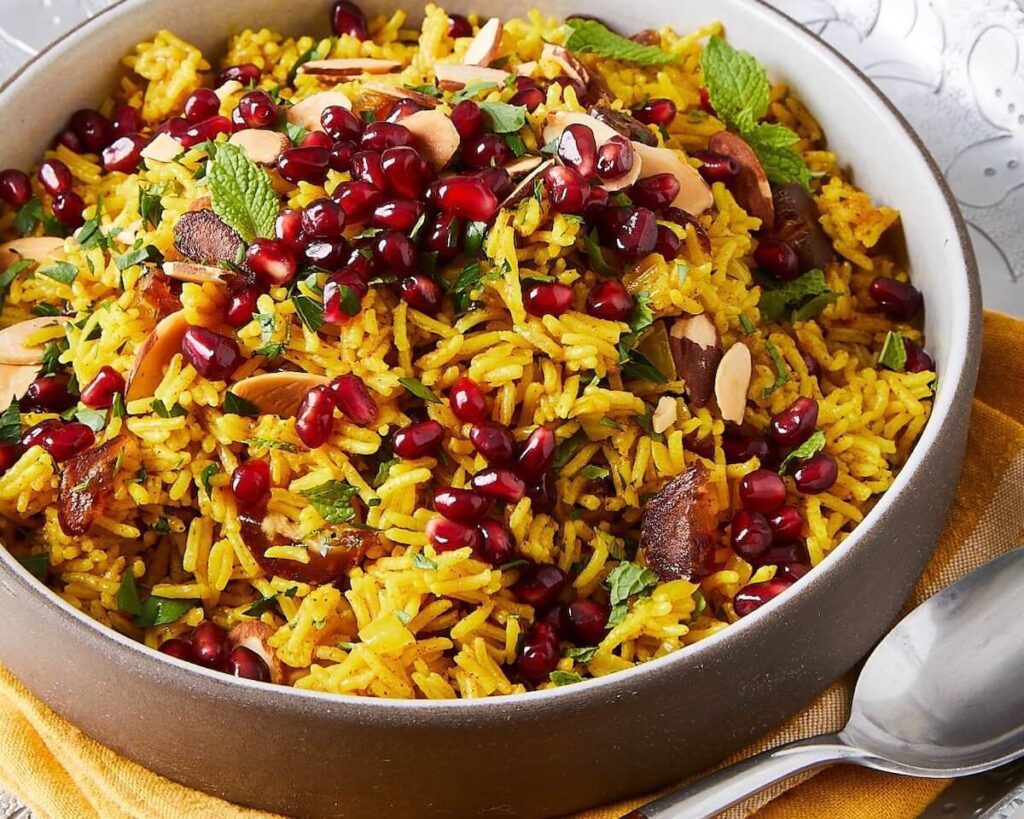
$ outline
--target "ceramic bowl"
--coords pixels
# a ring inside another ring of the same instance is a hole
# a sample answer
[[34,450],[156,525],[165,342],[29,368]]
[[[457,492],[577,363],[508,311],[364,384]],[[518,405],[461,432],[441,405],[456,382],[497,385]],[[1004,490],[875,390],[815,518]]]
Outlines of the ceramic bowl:
[[[735,625],[683,652],[606,678],[545,692],[477,701],[390,701],[341,697],[241,681],[174,660],[109,631],[59,600],[0,549],[0,659],[36,694],[93,738],[171,779],[242,804],[294,815],[381,816],[554,815],[656,788],[719,760],[783,721],[856,663],[892,621],[931,554],[946,518],[961,463],[980,346],[980,304],[977,272],[960,216],[934,163],[895,109],[840,55],[773,9],[752,0],[649,0],[643,3],[568,0],[544,4],[547,14],[592,14],[624,32],[670,24],[683,31],[722,19],[732,42],[757,54],[773,78],[787,80],[820,120],[837,155],[874,199],[900,209],[909,267],[925,297],[928,346],[939,366],[934,411],[912,456],[890,489],[852,535],[798,586]],[[249,26],[328,34],[328,0],[288,3],[272,0],[190,3],[179,0],[126,0],[73,32],[26,67],[0,93],[0,166],[30,167],[73,109],[97,103],[114,83],[118,59],[165,26],[217,57],[228,35]],[[456,0],[449,10],[514,17],[535,4],[529,0]],[[368,13],[405,6],[416,23],[421,8],[408,0],[366,0]]]

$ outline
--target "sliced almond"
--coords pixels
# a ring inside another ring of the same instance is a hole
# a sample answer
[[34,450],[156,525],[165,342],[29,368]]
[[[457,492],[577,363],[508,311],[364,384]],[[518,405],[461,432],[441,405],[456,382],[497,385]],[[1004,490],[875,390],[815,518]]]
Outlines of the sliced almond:
[[524,156],[513,160],[501,167],[513,177],[532,171],[546,160],[541,156],[534,155],[532,156]]
[[27,339],[45,329],[51,327],[62,327],[71,319],[63,316],[45,316],[26,320],[0,330],[0,364],[24,366],[34,366],[42,363],[46,345],[27,345]]
[[658,434],[663,433],[671,427],[678,420],[678,404],[676,399],[671,396],[662,396],[659,400],[651,419],[651,426],[653,431]]
[[173,161],[185,151],[181,142],[167,133],[160,133],[144,147],[140,155],[144,159],[161,163],[168,163]]
[[286,417],[295,415],[303,399],[312,388],[330,383],[330,379],[324,376],[301,372],[280,371],[252,376],[241,380],[231,386],[231,390],[235,395],[252,403],[264,414]]
[[521,63],[513,68],[513,72],[518,76],[528,77],[533,75],[538,65],[537,61],[534,60]]
[[520,181],[506,199],[501,203],[500,208],[504,209],[516,206],[524,199],[533,194],[536,181],[544,172],[554,164],[554,159],[548,159],[538,166]]
[[163,266],[163,271],[169,277],[178,281],[196,283],[212,282],[219,283],[225,283],[232,274],[228,271],[220,268],[188,262],[166,262]]
[[12,265],[23,260],[28,260],[39,262],[63,250],[65,240],[55,237],[25,237],[10,241],[0,245],[0,270],[5,270]]
[[684,382],[692,404],[702,408],[708,404],[712,396],[716,371],[722,358],[722,350],[716,328],[706,314],[699,314],[689,318],[681,318],[675,321],[669,334],[669,342],[678,375]]
[[774,208],[772,191],[764,170],[755,153],[742,138],[727,131],[722,131],[713,135],[709,141],[709,150],[732,158],[740,166],[740,172],[732,186],[737,201],[748,213],[762,220],[761,230],[771,230],[774,225]]
[[447,165],[459,147],[460,139],[459,133],[449,117],[439,111],[433,110],[425,110],[416,112],[402,119],[401,124],[413,134],[414,146],[436,172]]
[[114,236],[115,241],[126,246],[131,246],[134,242],[138,232],[142,229],[143,225],[142,220],[135,220]]
[[439,85],[448,90],[455,90],[477,82],[493,82],[500,86],[504,84],[510,75],[507,71],[470,65],[437,63],[434,67],[435,75]]
[[589,73],[583,64],[565,48],[554,44],[547,43],[542,48],[541,59],[550,59],[559,65],[568,76],[578,81],[585,88],[589,85],[590,79]]
[[496,58],[503,32],[503,27],[499,18],[490,18],[479,30],[467,48],[462,61],[464,65],[477,66],[487,66]]
[[710,488],[710,478],[707,468],[698,460],[644,503],[639,548],[650,568],[664,581],[685,578],[695,581],[713,571],[717,532],[717,524]]
[[339,106],[348,110],[352,110],[352,101],[344,94],[337,91],[327,91],[317,93],[299,101],[287,110],[287,119],[290,123],[301,126],[308,131],[323,131],[321,120],[324,110],[330,107]]
[[401,69],[402,64],[397,61],[373,58],[339,58],[337,59],[314,60],[305,63],[299,69],[301,73],[320,76],[335,77],[350,76],[364,74],[384,74],[396,72]]
[[375,94],[397,100],[410,99],[425,108],[435,108],[439,100],[435,97],[406,87],[383,83],[365,82],[361,90],[370,94]]
[[721,359],[715,377],[715,397],[723,419],[734,424],[742,424],[747,403],[747,394],[750,384],[752,369],[751,355],[748,347],[743,342],[737,342],[731,346]]
[[244,647],[252,651],[265,662],[270,672],[271,683],[280,684],[284,681],[284,669],[274,650],[269,644],[269,639],[275,630],[267,624],[259,620],[250,620],[239,623],[230,630],[227,636],[226,643],[227,653],[238,647]]
[[663,173],[672,173],[680,183],[680,191],[671,204],[695,216],[705,212],[713,203],[713,196],[710,188],[696,169],[687,163],[677,151],[662,147],[652,147],[633,141],[634,152],[642,161],[643,168],[639,178],[645,178]]
[[189,326],[183,310],[179,310],[168,315],[158,323],[150,335],[137,350],[135,359],[127,380],[125,399],[129,401],[152,396],[162,379],[166,368],[173,357],[180,351],[182,339]]
[[39,365],[31,365],[23,366],[7,364],[0,364],[0,404],[9,406],[12,401],[21,399],[26,393],[30,385],[36,380],[39,370]]
[[285,134],[278,132],[261,129],[243,129],[233,134],[228,143],[241,147],[250,160],[258,164],[267,165],[274,165],[281,154],[291,146],[291,142]]
[[222,102],[229,97],[242,90],[244,87],[241,82],[234,80],[228,80],[213,91]]
[[[569,125],[581,124],[591,129],[598,146],[602,146],[613,139],[622,136],[617,131],[595,117],[584,113],[565,111],[555,111],[546,117],[543,132],[543,138],[546,144],[560,139],[562,133]],[[600,187],[610,192],[621,190],[633,184],[643,173],[643,158],[634,150],[633,164],[628,172],[614,179],[600,181]]]

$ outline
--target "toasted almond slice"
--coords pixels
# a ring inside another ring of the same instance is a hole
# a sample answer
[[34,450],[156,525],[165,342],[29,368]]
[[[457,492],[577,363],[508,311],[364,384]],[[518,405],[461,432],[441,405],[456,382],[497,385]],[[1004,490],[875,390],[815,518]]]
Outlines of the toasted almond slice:
[[713,203],[713,196],[710,188],[696,169],[687,163],[677,151],[662,147],[653,147],[634,141],[633,146],[635,154],[641,159],[643,168],[640,177],[645,178],[663,173],[672,173],[680,183],[680,192],[671,204],[695,216],[704,213]]
[[559,65],[567,75],[581,83],[585,87],[590,83],[590,75],[584,65],[578,60],[565,48],[554,44],[547,43],[542,48],[541,59],[550,59]]
[[435,172],[446,166],[459,147],[460,141],[459,133],[449,117],[437,110],[425,110],[416,112],[402,119],[401,124],[413,134],[414,146],[433,168]]
[[240,81],[234,80],[228,80],[213,91],[222,102],[229,97],[245,88]]
[[527,77],[532,76],[538,65],[537,61],[534,60],[521,63],[514,67],[513,72],[518,76],[522,76]]
[[[622,136],[617,131],[595,117],[584,113],[565,111],[554,111],[546,117],[543,132],[543,138],[546,144],[560,138],[563,131],[571,124],[581,124],[591,129],[598,146],[602,146],[614,138]],[[599,186],[610,192],[621,190],[633,184],[643,174],[643,159],[634,149],[634,161],[629,171],[617,178],[601,181]]]
[[669,333],[669,343],[678,375],[684,382],[692,404],[698,407],[705,407],[712,397],[715,374],[723,355],[716,328],[706,314],[699,314],[688,318],[681,318],[675,321]]
[[224,283],[231,275],[229,271],[220,268],[189,262],[164,262],[163,267],[164,273],[171,278],[182,282],[201,283],[207,282]]
[[737,342],[731,346],[721,359],[715,377],[715,395],[723,420],[737,424],[742,424],[747,401],[747,394],[750,384],[752,368],[751,355],[748,347],[743,342]]
[[301,372],[280,371],[252,376],[241,380],[231,386],[231,391],[237,396],[253,403],[262,413],[286,417],[295,415],[303,399],[312,388],[330,383],[330,379],[324,376]]
[[143,159],[161,163],[167,163],[171,162],[185,151],[181,143],[168,133],[160,133],[142,150],[141,155]]
[[663,433],[673,425],[678,418],[678,404],[676,398],[667,395],[660,398],[651,419],[651,424],[652,430],[656,433]]
[[732,158],[741,168],[733,186],[736,200],[747,212],[762,220],[762,230],[771,230],[774,225],[774,209],[773,194],[766,174],[755,153],[742,138],[727,131],[722,131],[713,135],[709,141],[709,150]]
[[252,162],[264,165],[273,165],[284,151],[291,146],[291,142],[285,134],[278,132],[261,129],[243,129],[233,134],[228,143],[241,147]]
[[327,77],[348,76],[363,74],[384,74],[396,72],[401,68],[401,63],[396,61],[372,58],[341,58],[337,59],[314,60],[303,64],[299,69],[301,73]]
[[41,261],[62,250],[64,246],[64,240],[56,237],[25,237],[10,241],[0,245],[0,270],[5,270],[12,265],[22,260]]
[[35,345],[31,346],[26,343],[30,337],[49,327],[62,327],[71,319],[63,316],[44,316],[26,320],[0,330],[0,364],[24,366],[29,365],[35,366],[42,363],[46,345]]
[[408,99],[412,100],[424,108],[435,108],[439,100],[435,97],[406,87],[383,83],[365,82],[362,87],[363,91],[371,94],[375,94],[397,100]]
[[269,639],[276,629],[259,620],[250,620],[238,623],[228,633],[226,641],[227,654],[236,647],[245,647],[257,654],[266,664],[270,672],[271,683],[280,684],[284,681],[284,669],[274,650],[269,644]]
[[534,155],[535,156],[524,156],[513,160],[501,167],[513,177],[530,172],[545,161],[543,157]]
[[499,18],[490,18],[478,31],[466,51],[462,61],[464,65],[481,66],[487,66],[494,60],[497,54],[503,32],[503,27]]
[[451,90],[458,89],[475,82],[493,82],[500,86],[509,78],[509,72],[503,70],[469,65],[437,63],[434,67],[435,75],[439,85],[444,88]]
[[182,309],[168,315],[158,323],[150,335],[137,350],[132,368],[128,376],[125,397],[126,401],[152,396],[162,379],[167,365],[180,350],[183,337],[189,326]]
[[0,403],[8,407],[12,401],[21,399],[26,393],[29,387],[36,379],[39,372],[39,364],[25,365],[0,364]]
[[143,225],[142,220],[135,220],[114,236],[115,241],[123,245],[128,246],[132,245],[136,238],[138,232],[142,229]]
[[516,206],[524,199],[533,193],[536,180],[549,168],[554,164],[554,159],[548,159],[537,166],[520,181],[509,195],[500,205],[500,209],[510,208]]
[[321,117],[325,109],[335,106],[339,106],[349,110],[352,110],[352,101],[344,94],[337,91],[327,91],[314,94],[298,102],[287,110],[287,119],[290,123],[302,126],[308,131],[322,131]]

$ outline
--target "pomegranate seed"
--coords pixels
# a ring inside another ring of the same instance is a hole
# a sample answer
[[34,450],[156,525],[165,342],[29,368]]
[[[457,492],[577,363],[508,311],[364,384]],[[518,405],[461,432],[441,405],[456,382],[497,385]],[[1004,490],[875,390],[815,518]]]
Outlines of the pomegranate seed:
[[335,143],[331,148],[329,154],[328,163],[330,168],[341,173],[346,172],[350,170],[352,157],[358,152],[358,148],[355,142],[347,140],[343,140]]
[[796,447],[805,441],[812,433],[817,425],[819,410],[817,402],[811,398],[801,397],[794,401],[791,406],[772,417],[769,429],[772,440],[781,447]]
[[489,221],[497,211],[500,202],[483,180],[469,176],[454,176],[441,181],[437,187],[437,204],[443,212],[475,221]]
[[244,63],[226,68],[218,77],[217,84],[222,85],[229,81],[236,81],[245,87],[257,85],[262,75],[261,69],[253,63]]
[[254,286],[249,285],[237,290],[230,295],[225,312],[225,319],[228,324],[237,328],[249,323],[257,312],[257,300],[261,292]]
[[143,124],[139,110],[132,106],[125,104],[115,107],[112,119],[112,135],[116,137],[138,132],[142,130]]
[[588,295],[586,302],[586,309],[588,314],[605,320],[623,322],[628,321],[634,308],[634,300],[623,284],[616,280],[606,280],[595,286]]
[[565,573],[559,568],[552,564],[530,564],[522,569],[520,576],[511,589],[518,600],[537,609],[543,609],[553,604],[566,586],[568,579]]
[[231,112],[230,119],[234,129],[239,130],[245,129],[247,127],[241,115],[240,110],[236,107]]
[[[597,226],[601,243],[614,246],[618,232],[624,228],[633,212],[629,207],[615,206],[608,204],[597,213]],[[654,233],[656,241],[656,228]]]
[[526,478],[534,479],[539,477],[549,469],[554,461],[556,445],[555,436],[551,429],[541,426],[532,432],[525,442],[520,452],[517,462],[517,471]]
[[583,213],[585,220],[591,222],[597,218],[602,211],[608,207],[610,198],[609,192],[603,188],[597,187],[591,187],[588,193],[588,198]]
[[523,295],[524,309],[532,315],[537,316],[551,315],[558,316],[569,310],[573,305],[574,298],[572,289],[568,286],[557,282],[540,282],[529,286]]
[[590,179],[595,175],[597,163],[597,145],[593,130],[587,126],[579,123],[574,123],[567,126],[562,133],[557,146],[557,155],[562,164],[572,169],[585,179]]
[[266,91],[256,90],[246,94],[239,100],[238,109],[243,122],[250,128],[264,128],[269,127],[276,123],[278,118],[278,105]]
[[375,209],[370,221],[371,226],[408,233],[416,226],[424,215],[425,211],[424,205],[416,199],[392,199],[381,204]]
[[452,411],[456,418],[467,423],[478,423],[487,420],[488,410],[484,394],[477,382],[467,377],[460,377],[453,383],[449,393],[449,400]]
[[183,116],[190,123],[195,124],[218,115],[221,107],[221,100],[215,92],[208,88],[198,88],[189,95],[183,106]]
[[315,185],[320,185],[326,180],[328,169],[329,151],[321,147],[298,147],[285,150],[277,159],[277,168],[283,178],[295,184],[303,181]]
[[712,105],[711,105],[709,92],[706,87],[701,87],[699,91],[700,108],[706,113],[712,116],[717,115]]
[[306,262],[313,266],[328,270],[336,269],[344,264],[349,254],[349,246],[345,239],[341,237],[329,239],[323,239],[310,242],[306,247],[303,256]]
[[213,381],[226,380],[243,360],[237,342],[233,339],[219,334],[204,327],[190,326],[184,335],[181,344],[182,354],[201,376]]
[[271,486],[271,477],[270,468],[266,461],[255,459],[238,465],[233,471],[230,484],[231,490],[239,504],[248,507],[259,507],[266,501],[270,494]]
[[412,144],[413,140],[411,132],[400,124],[384,122],[374,122],[366,125],[361,138],[361,145],[364,150],[382,152],[389,148],[408,146]]
[[86,153],[86,148],[75,132],[72,129],[68,128],[60,132],[56,138],[54,145],[62,145],[74,153],[78,154],[82,154]]
[[341,273],[333,277],[325,284],[323,292],[323,314],[325,322],[332,324],[342,324],[359,314],[361,307],[361,299],[368,290],[363,281],[349,273]]
[[399,285],[401,295],[404,301],[413,308],[429,315],[434,315],[440,310],[443,298],[443,292],[440,286],[428,275],[420,273],[402,279]]
[[47,451],[56,462],[60,463],[67,460],[92,446],[95,441],[95,435],[92,429],[83,423],[71,422],[48,428],[44,433],[39,441],[40,445]]
[[703,163],[698,170],[702,177],[710,184],[720,182],[727,185],[736,180],[740,173],[740,165],[733,158],[717,153],[709,151],[703,151],[692,154]]
[[436,253],[439,261],[444,262],[450,261],[459,255],[461,248],[461,222],[452,214],[441,213],[429,221],[421,244],[426,251]]
[[923,350],[923,348],[911,339],[903,338],[907,358],[905,368],[907,372],[915,373],[927,371],[934,372],[936,368],[934,361],[928,353]]
[[72,190],[73,178],[70,170],[61,160],[51,159],[42,163],[38,171],[38,179],[45,190],[53,196]]
[[374,212],[375,208],[382,202],[383,196],[379,190],[371,184],[360,180],[340,183],[331,196],[346,212],[348,224],[362,223],[368,220]]
[[815,494],[831,489],[838,477],[838,466],[836,460],[827,453],[821,452],[800,463],[793,472],[794,481],[798,490],[806,494]]
[[758,469],[744,476],[740,482],[739,493],[742,503],[747,509],[767,514],[777,509],[785,502],[786,494],[786,487],[784,482],[778,474],[766,469]]
[[681,185],[677,177],[671,173],[663,173],[653,175],[637,181],[630,190],[630,196],[635,204],[657,210],[667,207],[673,202],[681,189]]
[[768,457],[770,451],[767,440],[761,437],[757,437],[733,435],[723,435],[722,446],[727,463],[743,463],[755,457],[763,464]]
[[542,621],[533,624],[526,634],[516,664],[516,669],[519,675],[530,683],[537,684],[547,681],[550,674],[556,668],[560,658],[559,639],[555,628],[548,623]]
[[365,124],[361,118],[351,111],[341,106],[330,106],[325,108],[321,116],[321,124],[326,134],[335,140],[359,141],[362,136]]
[[801,579],[810,571],[810,567],[796,563],[786,563],[778,566],[776,575],[776,579],[787,580],[794,583]]
[[480,544],[480,537],[477,529],[473,526],[441,517],[430,520],[426,526],[426,533],[436,552],[441,553],[463,548],[470,547],[474,553],[478,551]]
[[586,203],[589,191],[589,186],[584,178],[573,169],[562,166],[551,166],[544,173],[544,184],[553,208],[559,213],[578,213],[582,211]]
[[[294,279],[297,271],[297,263],[294,255],[284,243],[269,239],[256,239],[249,247],[246,253],[246,264],[267,287],[285,285]],[[304,213],[303,224],[307,224]]]
[[480,169],[476,174],[491,190],[499,199],[504,199],[512,190],[512,182],[511,177],[507,171],[503,168],[495,167]]
[[759,512],[741,509],[734,514],[731,524],[730,544],[737,555],[746,560],[755,559],[765,552],[771,545],[773,536],[770,526],[764,515]]
[[319,447],[325,443],[330,436],[333,426],[333,414],[335,407],[335,400],[329,386],[321,385],[310,390],[303,399],[296,415],[295,426],[297,435],[305,445],[312,449]]
[[541,105],[545,103],[546,97],[543,91],[539,88],[535,86],[530,86],[517,91],[509,100],[509,105],[525,107],[528,112],[532,113]]
[[672,100],[665,98],[655,98],[649,100],[641,106],[632,111],[633,117],[645,124],[650,124],[662,126],[667,126],[676,116],[677,109],[675,104]]
[[336,377],[330,386],[337,408],[351,421],[357,425],[365,427],[374,423],[378,416],[378,408],[376,403],[362,379],[355,375],[349,374]]
[[752,562],[754,566],[779,565],[787,563],[796,563],[809,564],[810,559],[806,548],[806,544],[800,541],[782,543],[776,543]]
[[368,40],[369,36],[366,17],[360,7],[355,3],[348,0],[337,0],[332,8],[331,17],[332,28],[336,36],[348,35],[360,40]]
[[601,642],[605,634],[609,613],[608,608],[596,600],[574,600],[567,608],[567,612],[569,624],[569,635],[573,640],[582,645],[595,645]]
[[908,321],[914,317],[920,309],[923,301],[921,293],[913,285],[885,277],[876,277],[869,286],[869,295],[878,305],[886,316],[895,321]]
[[627,216],[624,223],[615,231],[614,242],[614,248],[628,258],[635,259],[645,256],[652,252],[657,240],[657,227],[656,218],[653,212],[646,208],[638,208]]
[[552,607],[545,612],[540,621],[548,624],[554,628],[560,640],[570,633],[572,627],[569,619],[568,606],[559,604]]
[[70,377],[66,374],[61,373],[56,375],[41,376],[31,383],[25,393],[26,408],[30,408],[59,413],[68,409],[77,403],[77,399],[69,393],[68,388]]
[[524,481],[512,470],[504,468],[488,468],[476,474],[472,480],[472,485],[475,490],[487,497],[512,503],[518,502],[525,495],[526,489]]
[[471,139],[462,141],[462,158],[465,165],[471,168],[480,169],[488,167],[503,165],[513,158],[512,150],[506,141],[499,135],[490,133],[485,133]]
[[122,375],[108,365],[104,365],[89,383],[82,388],[80,397],[83,404],[89,408],[98,409],[106,409],[112,406],[115,395],[124,395],[126,383]]
[[104,169],[109,172],[119,172],[129,174],[137,170],[142,158],[141,153],[149,142],[148,138],[139,134],[130,134],[117,138],[102,151],[102,161]]
[[32,195],[31,182],[29,176],[22,171],[15,169],[8,169],[0,173],[0,198],[9,205],[15,208],[20,208],[28,202]]
[[333,199],[321,198],[308,205],[303,211],[301,217],[301,222],[303,234],[310,237],[319,238],[337,237],[343,233],[346,222],[346,215],[343,209]]
[[235,127],[229,118],[221,116],[214,116],[192,125],[186,129],[180,138],[182,145],[187,148],[193,147],[206,141],[213,140],[220,134],[231,134]]
[[492,465],[504,465],[510,463],[515,455],[516,446],[514,437],[510,429],[506,426],[493,421],[483,420],[473,424],[469,434],[470,440],[478,452]]
[[806,352],[802,352],[801,355],[810,376],[817,378],[821,376],[821,368],[818,362]]
[[596,174],[603,179],[614,179],[622,176],[632,169],[634,162],[634,152],[630,141],[625,137],[618,135],[613,137],[598,149],[596,163]]
[[771,580],[746,586],[737,593],[733,601],[734,610],[740,618],[748,615],[783,592],[792,585],[792,581],[777,578]]
[[167,121],[158,128],[158,133],[166,133],[180,141],[185,132],[189,127],[188,121],[183,118],[174,118]]
[[516,544],[513,534],[505,524],[493,518],[488,518],[481,521],[478,526],[480,537],[479,556],[493,566],[499,566],[511,561],[515,555]]
[[768,519],[774,538],[780,541],[798,540],[802,535],[804,523],[804,515],[798,507],[790,505],[784,505],[772,512]]
[[5,472],[17,462],[25,450],[25,447],[20,443],[6,443],[0,444],[0,472]]
[[479,134],[483,129],[483,115],[478,105],[474,101],[466,99],[459,102],[452,110],[450,117],[461,138],[469,139]]
[[41,421],[26,430],[20,440],[20,445],[27,449],[37,445],[41,445],[42,440],[48,431],[63,424],[60,420],[55,418],[49,418]]
[[86,205],[81,196],[71,190],[54,196],[51,207],[54,215],[67,229],[75,230],[85,224],[84,213]]
[[678,256],[682,248],[682,241],[675,232],[663,224],[657,225],[657,235],[654,252],[661,255],[667,261],[672,261]]
[[453,39],[473,36],[473,32],[472,27],[467,18],[460,14],[450,12],[447,32],[449,37]]
[[172,638],[164,642],[160,645],[158,650],[162,653],[180,660],[192,662],[192,646],[184,640],[176,638]]
[[760,242],[754,252],[754,259],[757,265],[770,275],[781,281],[789,281],[799,276],[800,272],[799,258],[792,246],[783,240],[775,239],[765,239]]
[[433,499],[435,509],[446,518],[462,523],[473,524],[478,523],[488,510],[491,501],[471,490],[452,487],[445,487],[435,491]]
[[208,668],[219,669],[224,658],[224,648],[227,635],[224,629],[211,621],[203,621],[194,629],[192,637],[192,655],[195,662]]
[[527,496],[531,501],[531,507],[535,513],[550,513],[555,507],[557,499],[554,475],[549,470],[542,477],[527,488]]
[[381,159],[381,153],[374,151],[360,151],[353,155],[350,164],[353,178],[370,184],[380,191],[384,191],[387,186],[387,180],[384,174]]
[[381,167],[389,190],[395,194],[408,199],[419,199],[433,175],[430,167],[417,151],[409,147],[401,146],[385,149],[381,155]]
[[376,237],[373,243],[373,252],[375,260],[398,276],[407,275],[415,269],[417,261],[417,250],[413,242],[405,235],[396,231],[384,231]]
[[397,456],[404,459],[416,459],[435,453],[442,442],[444,435],[444,428],[436,420],[428,420],[396,431],[392,437],[392,449]]
[[254,650],[242,645],[233,648],[225,660],[225,673],[237,677],[260,682],[271,682],[270,671],[265,661]]
[[390,123],[399,123],[404,119],[412,114],[424,109],[414,100],[408,98],[395,101],[389,110],[384,120]]
[[107,146],[113,137],[111,125],[108,119],[97,111],[90,109],[81,109],[73,114],[70,119],[69,125],[90,153],[98,154],[103,148]]
[[[315,131],[304,135],[299,143],[299,147],[310,147],[321,148],[330,152],[333,148],[334,142],[330,136],[323,132]],[[330,164],[330,157],[328,157],[328,164]]]

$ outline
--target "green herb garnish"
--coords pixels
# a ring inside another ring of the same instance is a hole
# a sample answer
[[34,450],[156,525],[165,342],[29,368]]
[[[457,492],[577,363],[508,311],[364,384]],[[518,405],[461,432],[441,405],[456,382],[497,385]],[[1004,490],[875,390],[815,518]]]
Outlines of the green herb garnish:
[[767,398],[770,395],[777,389],[789,381],[789,371],[782,356],[773,342],[769,339],[765,339],[765,345],[771,358],[776,375],[775,382],[763,390],[763,398]]
[[897,331],[889,331],[885,337],[879,356],[878,362],[879,366],[898,372],[904,372],[907,361],[906,347],[902,335]]
[[526,123],[526,110],[524,106],[515,106],[507,103],[486,101],[478,104],[488,128],[495,133],[505,134],[518,132]]
[[246,243],[251,243],[257,238],[273,236],[274,223],[279,211],[279,201],[267,172],[251,161],[240,147],[227,143],[218,144],[215,155],[210,161],[207,177],[214,212],[225,222],[233,228]]
[[140,627],[149,627],[168,624],[178,621],[184,614],[197,605],[196,601],[165,598],[152,596],[141,606],[141,610],[134,620],[135,624]]
[[68,262],[60,261],[39,270],[39,274],[47,277],[69,286],[74,281],[77,276],[78,270],[76,266]]
[[119,610],[127,614],[135,615],[139,615],[142,611],[135,579],[130,569],[126,568],[117,592],[116,599]]
[[655,46],[641,44],[617,34],[595,20],[579,18],[572,18],[565,22],[570,33],[565,46],[571,51],[583,53],[594,53],[601,56],[649,66],[662,65],[677,62],[680,57]]
[[556,670],[549,673],[549,680],[559,687],[572,684],[578,683],[583,681],[583,677],[577,672],[569,671]]
[[399,383],[410,393],[418,398],[431,403],[441,403],[441,401],[431,390],[421,383],[418,379],[410,377],[398,378]]
[[327,523],[338,524],[351,522],[356,516],[356,511],[352,504],[352,499],[359,493],[356,488],[340,481],[332,480],[301,493],[310,503]]
[[0,416],[0,442],[5,444],[18,443],[21,437],[20,408],[17,401],[13,401]]
[[412,564],[417,568],[428,570],[433,570],[437,568],[437,563],[421,552],[418,552],[413,555]]
[[824,449],[826,442],[824,433],[820,430],[816,430],[806,441],[787,455],[780,464],[779,473],[784,473],[793,461],[805,460],[820,452]]
[[255,404],[228,391],[225,395],[222,407],[225,413],[251,417],[255,417],[260,414],[260,410]]

